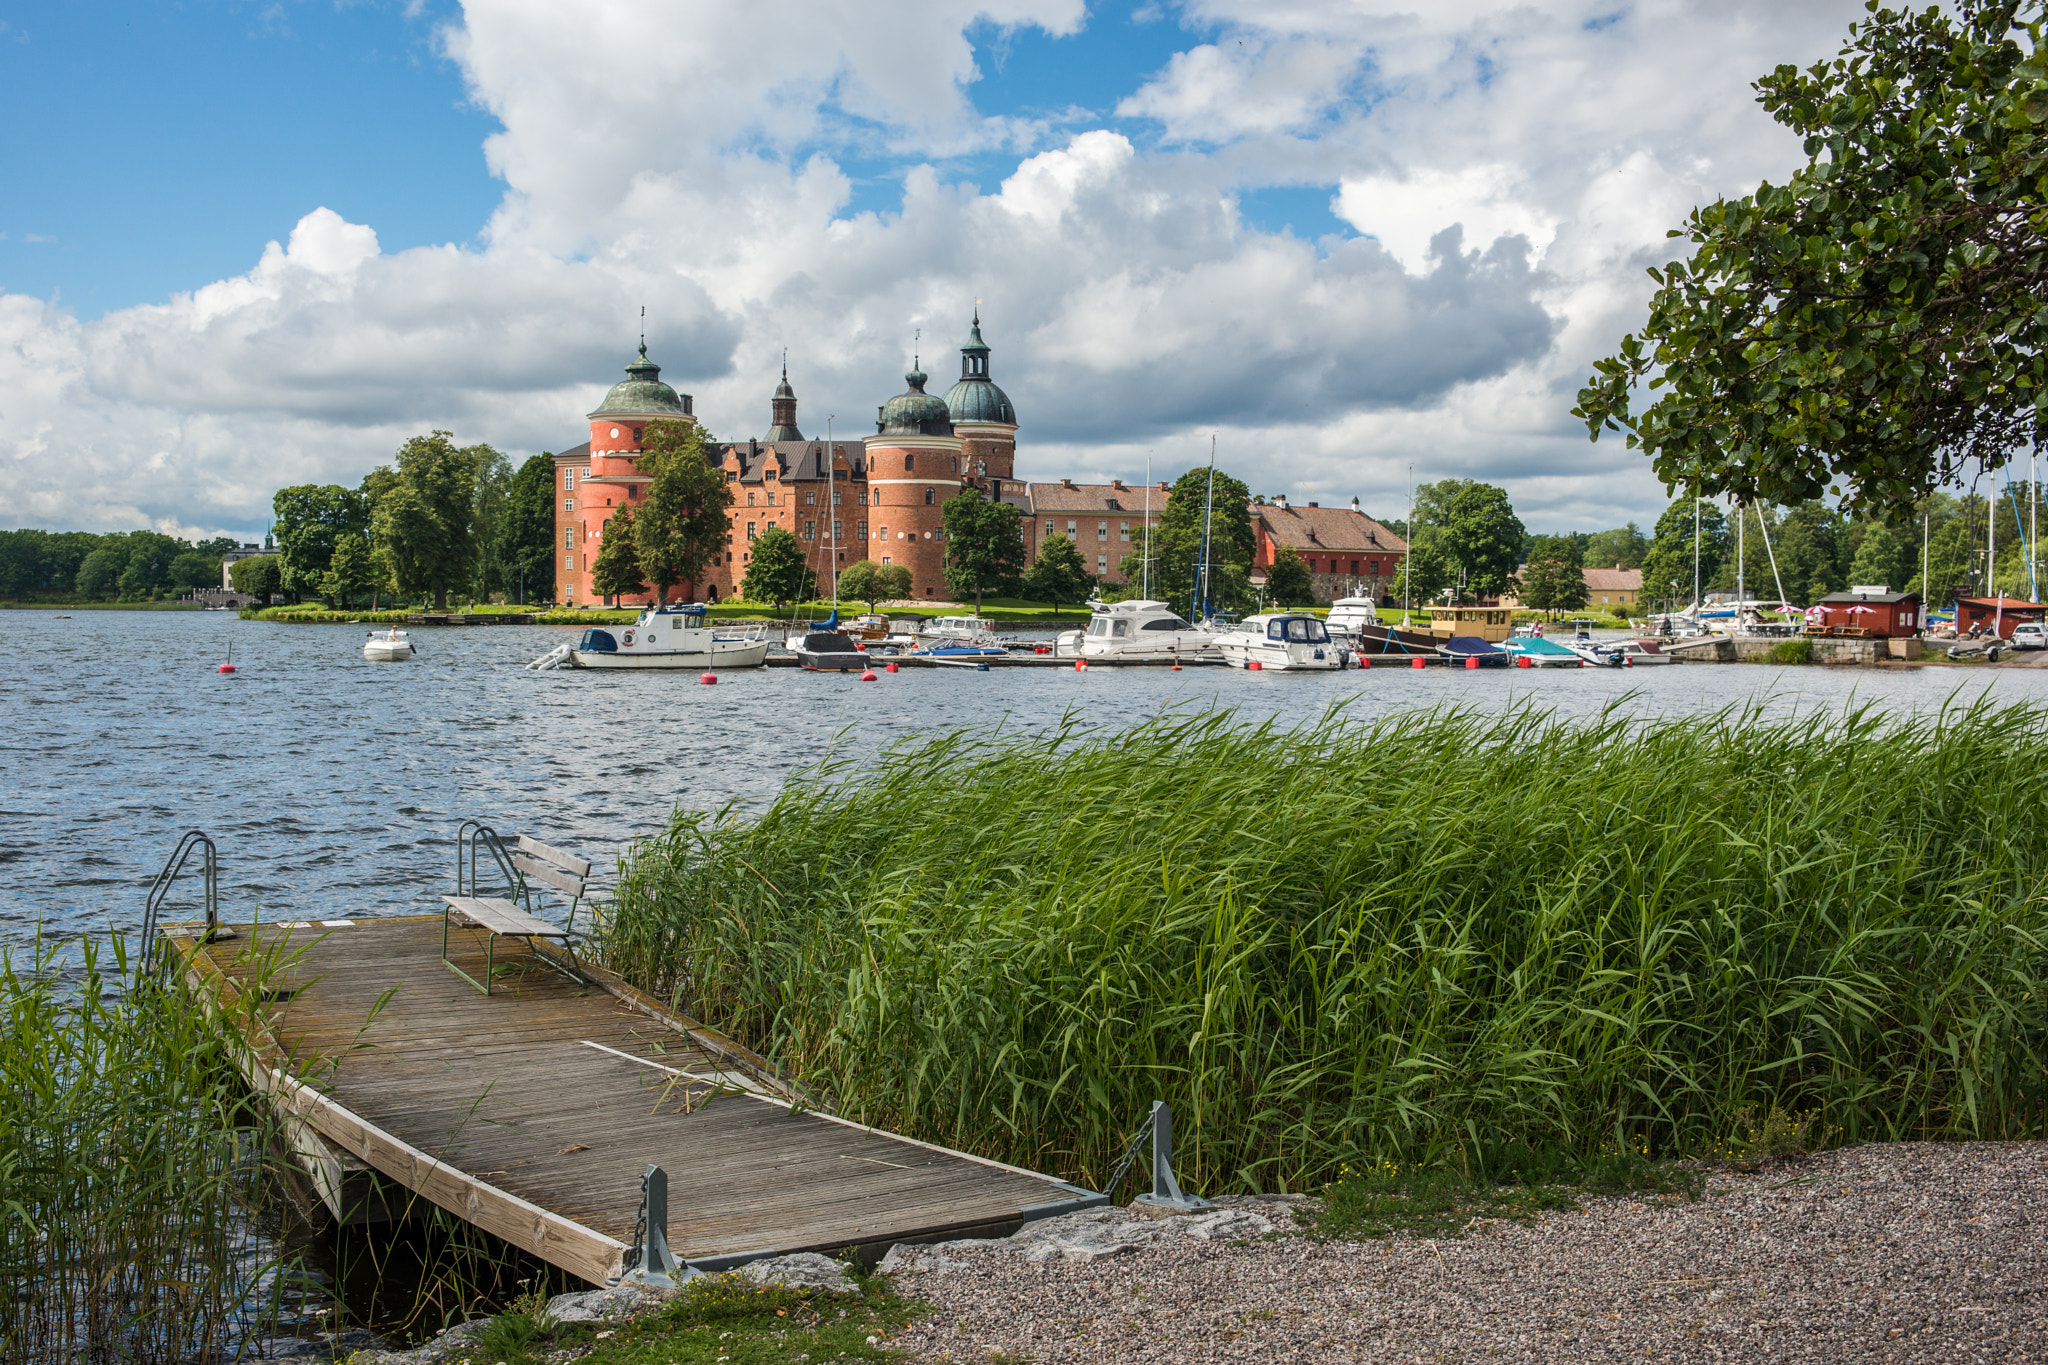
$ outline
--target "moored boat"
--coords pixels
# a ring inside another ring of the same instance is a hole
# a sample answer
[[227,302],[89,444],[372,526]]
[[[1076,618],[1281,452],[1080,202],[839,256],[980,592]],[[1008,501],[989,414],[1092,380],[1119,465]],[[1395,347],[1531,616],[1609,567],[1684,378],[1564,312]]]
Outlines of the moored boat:
[[576,645],[567,649],[565,662],[576,668],[619,669],[702,669],[763,667],[770,646],[766,638],[749,638],[705,626],[705,608],[647,608],[632,624],[619,629],[587,628]]
[[1289,671],[1333,671],[1343,666],[1343,655],[1321,618],[1299,613],[1275,613],[1250,616],[1235,630],[1215,636],[1216,646],[1226,663],[1238,668]]
[[1092,616],[1085,630],[1064,632],[1056,638],[1054,652],[1057,657],[1094,659],[1124,656],[1160,657],[1170,656],[1215,658],[1218,635],[1192,625],[1172,611],[1166,602],[1134,599],[1112,603],[1091,602]]
[[1438,652],[1454,667],[1474,666],[1481,667],[1507,667],[1510,661],[1509,656],[1500,646],[1476,636],[1453,636],[1438,646]]
[[1538,636],[1513,636],[1499,646],[1516,666],[1523,666],[1524,659],[1529,667],[1586,667],[1587,661],[1566,645]]
[[869,667],[869,658],[848,635],[837,632],[815,632],[801,637],[790,648],[802,668],[814,671],[859,671]]

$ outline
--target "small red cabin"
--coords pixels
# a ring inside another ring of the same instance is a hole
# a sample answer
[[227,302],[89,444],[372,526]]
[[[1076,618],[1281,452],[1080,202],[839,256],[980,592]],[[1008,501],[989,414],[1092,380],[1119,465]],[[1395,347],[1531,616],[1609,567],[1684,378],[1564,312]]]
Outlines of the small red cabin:
[[2003,638],[2010,638],[2016,626],[2025,622],[2041,622],[2048,609],[2039,603],[2006,597],[1974,598],[1963,597],[1957,599],[1955,628],[1959,635],[1968,636],[1975,627],[1978,635],[1989,635],[1995,631]]
[[1833,593],[1822,598],[1809,613],[1809,626],[1840,628],[1859,628],[1878,638],[1905,637],[1918,634],[1922,627],[1921,599],[1918,593],[1852,592]]

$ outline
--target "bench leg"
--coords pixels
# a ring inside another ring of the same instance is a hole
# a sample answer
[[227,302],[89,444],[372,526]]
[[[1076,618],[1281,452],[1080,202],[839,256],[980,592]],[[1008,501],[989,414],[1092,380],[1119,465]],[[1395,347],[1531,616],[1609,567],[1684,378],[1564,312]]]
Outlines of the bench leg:
[[497,934],[487,934],[486,957],[486,975],[483,982],[479,982],[461,969],[448,956],[448,943],[450,914],[444,910],[443,940],[441,958],[443,965],[488,997],[491,993],[490,983],[494,975],[494,948]]
[[573,948],[566,939],[560,943],[569,962],[566,966],[538,948],[530,935],[524,937],[530,952],[534,958],[582,985],[587,987],[594,984],[582,971],[575,957]]

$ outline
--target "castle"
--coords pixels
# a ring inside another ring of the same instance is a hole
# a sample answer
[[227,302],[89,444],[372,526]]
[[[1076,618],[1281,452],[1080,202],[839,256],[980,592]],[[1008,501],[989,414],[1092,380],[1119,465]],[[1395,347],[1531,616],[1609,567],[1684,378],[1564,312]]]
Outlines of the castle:
[[[689,585],[680,596],[714,601],[737,594],[754,540],[772,526],[798,537],[821,580],[863,558],[909,567],[916,599],[946,599],[944,504],[967,487],[1020,508],[1028,563],[1044,539],[1061,533],[1075,542],[1091,572],[1110,583],[1122,582],[1120,563],[1164,512],[1169,485],[1030,483],[1015,478],[1017,416],[1010,399],[993,380],[977,311],[961,353],[961,376],[940,398],[924,391],[929,377],[913,364],[905,391],[879,406],[875,434],[856,439],[812,440],[801,433],[786,364],[771,401],[770,427],[762,438],[706,445],[707,456],[722,467],[733,490],[728,550],[700,584]],[[592,606],[604,600],[590,582],[605,523],[618,508],[636,505],[651,478],[636,468],[644,427],[653,420],[696,421],[692,398],[663,383],[642,342],[638,356],[589,417],[589,442],[556,455],[556,601]],[[1358,509],[1289,508],[1285,498],[1253,508],[1258,551],[1252,571],[1256,584],[1280,546],[1294,548],[1308,564],[1318,596],[1387,595],[1406,543]],[[620,599],[622,605],[652,601],[648,594]]]

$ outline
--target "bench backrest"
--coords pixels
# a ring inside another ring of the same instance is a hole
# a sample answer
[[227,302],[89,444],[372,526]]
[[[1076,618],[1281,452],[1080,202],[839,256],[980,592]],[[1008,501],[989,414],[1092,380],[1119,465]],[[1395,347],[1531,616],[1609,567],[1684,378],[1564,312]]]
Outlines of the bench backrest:
[[521,876],[522,886],[530,904],[536,882],[552,887],[571,897],[571,924],[577,905],[586,893],[593,863],[521,834],[511,858],[512,867]]

